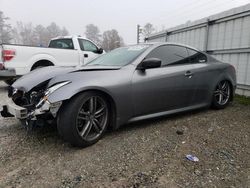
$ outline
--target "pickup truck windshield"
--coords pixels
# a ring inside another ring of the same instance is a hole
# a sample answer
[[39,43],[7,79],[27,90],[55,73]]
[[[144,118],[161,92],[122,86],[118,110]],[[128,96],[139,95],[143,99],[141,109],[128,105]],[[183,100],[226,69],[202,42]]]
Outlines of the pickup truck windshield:
[[103,55],[87,64],[86,66],[92,66],[96,65],[105,66],[120,66],[118,67],[124,66],[131,63],[134,60],[141,54],[150,46],[148,45],[135,45],[133,46],[123,47],[115,49],[110,52]]
[[74,47],[72,39],[54,39],[56,40],[51,40],[49,46],[49,48],[53,48],[68,49],[74,49]]

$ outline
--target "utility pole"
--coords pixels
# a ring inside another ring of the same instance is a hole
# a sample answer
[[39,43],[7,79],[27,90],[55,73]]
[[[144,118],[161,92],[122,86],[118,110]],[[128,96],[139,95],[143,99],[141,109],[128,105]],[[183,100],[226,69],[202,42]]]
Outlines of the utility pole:
[[137,26],[137,44],[141,43],[140,42],[140,35],[142,32],[142,28],[141,30],[139,23]]

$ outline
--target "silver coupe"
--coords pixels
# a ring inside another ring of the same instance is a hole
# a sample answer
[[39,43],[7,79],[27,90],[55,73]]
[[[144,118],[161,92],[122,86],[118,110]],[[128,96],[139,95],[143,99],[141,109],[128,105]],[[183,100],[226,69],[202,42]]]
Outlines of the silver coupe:
[[6,105],[2,105],[1,115],[5,117],[13,116],[21,120],[26,126],[33,125],[40,121],[51,122],[56,122],[59,134],[68,142],[73,145],[83,147],[91,145],[97,142],[104,134],[108,127],[116,129],[125,124],[136,121],[210,106],[217,109],[224,109],[233,99],[236,86],[236,74],[233,66],[219,61],[207,54],[191,47],[173,43],[146,43],[125,47],[121,47],[101,56],[84,66],[74,67],[49,67],[38,69],[19,79],[10,87],[9,92],[10,101]]

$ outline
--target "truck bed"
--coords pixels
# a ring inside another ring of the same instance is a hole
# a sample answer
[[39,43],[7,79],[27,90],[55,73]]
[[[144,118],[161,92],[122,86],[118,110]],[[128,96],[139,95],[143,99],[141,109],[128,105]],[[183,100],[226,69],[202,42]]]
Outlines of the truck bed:
[[[10,61],[6,61],[4,64],[5,68],[10,69],[15,68],[16,72],[16,75],[23,75],[28,73],[32,67],[33,63],[35,62],[42,61],[44,60],[49,61],[53,64],[57,64],[59,66],[77,66],[79,62],[79,57],[78,50],[72,49],[51,48],[45,47],[40,47],[23,45],[9,44],[2,44],[0,50],[0,54],[2,50],[2,49],[7,50],[14,50],[15,54],[14,58]],[[28,68],[24,71],[23,67],[27,67]]]

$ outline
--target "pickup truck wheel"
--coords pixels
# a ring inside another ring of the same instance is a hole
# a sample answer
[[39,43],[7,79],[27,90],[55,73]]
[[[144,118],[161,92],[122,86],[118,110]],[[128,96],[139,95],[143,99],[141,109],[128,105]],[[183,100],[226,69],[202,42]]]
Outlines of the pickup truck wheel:
[[109,121],[109,114],[110,110],[109,105],[105,97],[97,92],[86,92],[72,98],[71,100],[66,102],[62,107],[59,113],[57,121],[58,121],[57,125],[58,131],[65,140],[69,142],[74,146],[81,147],[86,147],[91,145],[97,142],[104,134],[107,128]]
[[45,67],[47,66],[36,66],[32,68],[31,71]]
[[39,61],[37,62],[32,66],[31,71],[33,71],[33,70],[45,67],[49,66],[53,66],[54,64],[48,61]]

